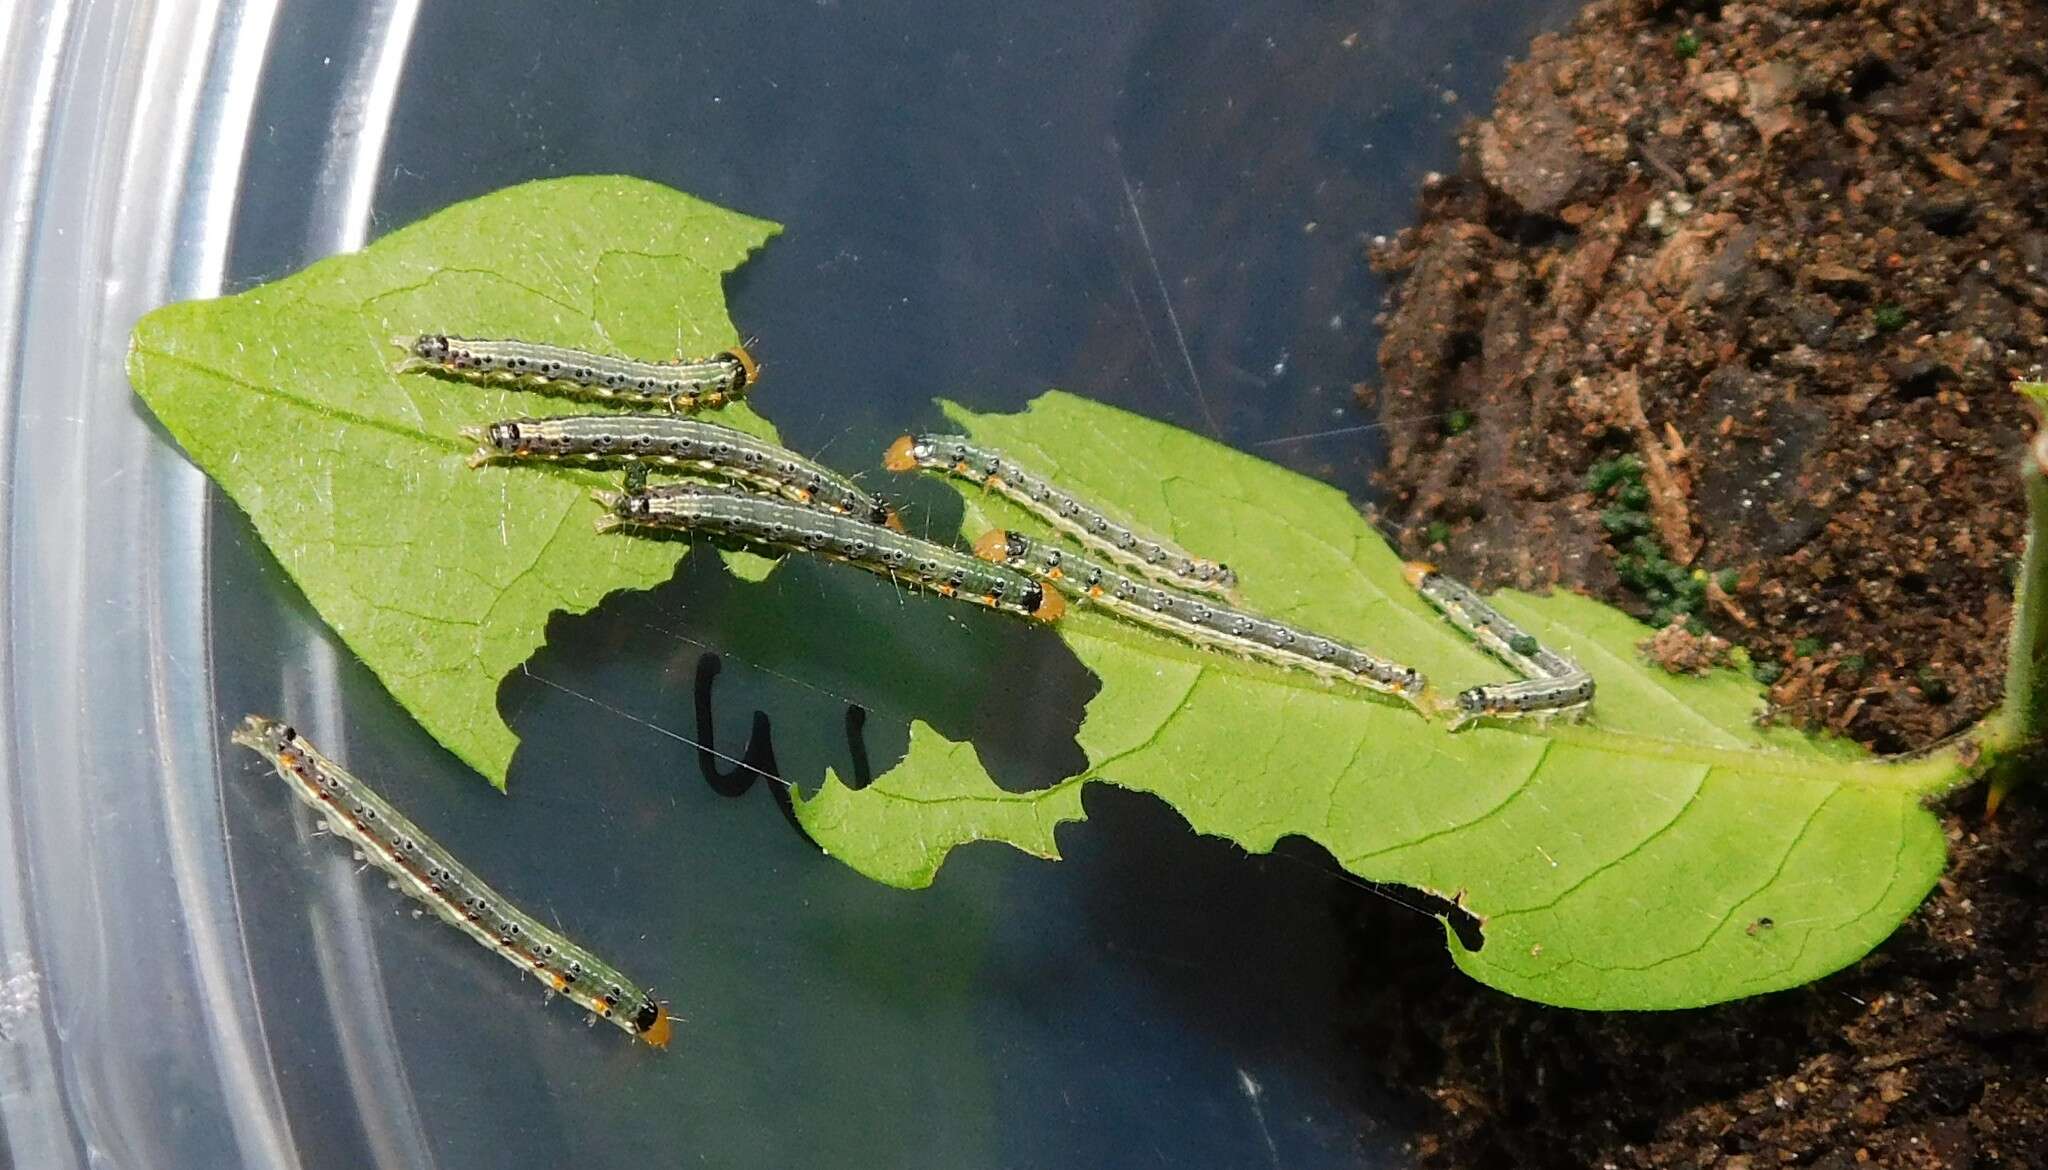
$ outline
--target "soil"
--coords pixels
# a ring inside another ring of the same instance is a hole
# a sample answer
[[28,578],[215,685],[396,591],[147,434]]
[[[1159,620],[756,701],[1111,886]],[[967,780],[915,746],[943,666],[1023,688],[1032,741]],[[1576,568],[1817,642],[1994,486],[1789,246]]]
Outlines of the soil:
[[[1794,2],[1771,7],[1594,3],[1567,35],[1540,37],[1500,90],[1494,115],[1465,134],[1463,169],[1424,188],[1420,222],[1372,256],[1393,281],[1374,399],[1388,440],[1381,515],[1405,551],[1482,586],[1575,587],[1662,622],[1678,610],[1750,652],[1781,716],[1892,752],[1924,747],[1973,723],[1997,703],[2024,512],[2015,469],[2028,427],[2011,384],[2048,355],[2048,8],[2015,0],[1922,0],[1910,3]],[[1634,515],[1587,481],[1624,454],[1639,464]]]
[[[1999,701],[2012,584],[2026,524],[2015,468],[2030,426],[2010,381],[2040,376],[2048,335],[2048,4],[2009,0],[1793,0],[1769,6],[1600,1],[1511,69],[1490,118],[1468,129],[1460,172],[1425,185],[1419,222],[1371,256],[1391,280],[1378,385],[1368,390],[1388,439],[1381,516],[1405,551],[1484,587],[1573,588],[1675,626],[1645,648],[1675,669],[1697,669],[1739,645],[1771,688],[1774,716],[1850,736],[1882,752],[1916,750],[1969,726]],[[1871,957],[1808,988],[1705,1011],[1650,1015],[1562,1013],[1447,980],[1428,932],[1386,931],[1432,953],[1372,958],[1378,1030],[1360,1041],[1427,1116],[1415,1153],[1425,1167],[2048,1166],[2048,817],[2038,790],[2025,789],[1987,821],[1980,792],[1962,794],[1945,814],[1955,865],[1925,906]]]
[[1440,936],[1407,927],[1399,909],[1369,908],[1390,921],[1368,924],[1377,943],[1398,939],[1415,954],[1372,954],[1370,974],[1361,979],[1382,1030],[1358,1038],[1394,1089],[1414,1097],[1426,1120],[1414,1152],[1421,1166],[1450,1170],[1712,1167],[1733,1170],[1796,1166],[1840,1170],[1859,1166],[1951,1169],[2048,1166],[2048,864],[2048,822],[2036,789],[2027,789],[1981,826],[1974,811],[1947,819],[1955,866],[1921,910],[1871,957],[1806,988],[1705,1010],[1652,1014],[1566,1012],[1518,1000],[1445,976]]

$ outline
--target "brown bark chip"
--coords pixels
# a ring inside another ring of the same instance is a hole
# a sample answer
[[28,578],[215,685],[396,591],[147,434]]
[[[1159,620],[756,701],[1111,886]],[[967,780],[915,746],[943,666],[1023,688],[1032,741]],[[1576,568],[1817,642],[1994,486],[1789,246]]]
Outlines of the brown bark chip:
[[1678,619],[1638,644],[1638,649],[1647,659],[1670,673],[1679,674],[1706,675],[1713,669],[1729,665],[1731,645],[1727,640],[1711,634],[1694,634],[1683,619]]

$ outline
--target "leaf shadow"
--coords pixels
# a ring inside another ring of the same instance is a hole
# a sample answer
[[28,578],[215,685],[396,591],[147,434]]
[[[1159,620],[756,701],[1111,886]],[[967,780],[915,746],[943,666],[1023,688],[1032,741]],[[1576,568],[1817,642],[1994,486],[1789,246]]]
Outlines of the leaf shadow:
[[[1336,1124],[1382,1124],[1393,1108],[1371,1053],[1355,1043],[1379,1005],[1359,990],[1354,964],[1362,952],[1381,947],[1408,965],[1429,965],[1444,981],[1479,990],[1452,969],[1433,910],[1412,890],[1362,888],[1317,847],[1297,838],[1284,839],[1272,853],[1254,854],[1223,838],[1198,834],[1172,806],[1152,795],[1097,782],[1085,789],[1086,830],[1062,833],[1063,863],[1031,881],[1051,911],[1003,918],[1005,965],[984,971],[988,996],[1032,1003],[1052,988],[1080,988],[1073,956],[1088,955],[1091,986],[1122,989],[1115,995],[1066,995],[1060,1027],[1082,1034],[1109,1027],[1103,1019],[1142,1006],[1155,1028],[1172,1031],[1218,1075],[1236,1074],[1246,1107],[1279,1117],[1314,1096],[1320,1109],[1336,1104],[1356,1114]],[[1016,1084],[1005,1107],[1022,1115],[1057,1115],[1061,1097],[1115,1092],[1111,1070],[1078,1061],[1056,1085]],[[989,864],[969,853],[948,864]]]
[[498,706],[509,725],[523,729],[520,712],[554,693],[566,693],[596,708],[598,716],[650,725],[671,737],[714,791],[738,798],[763,778],[787,815],[790,785],[815,791],[829,770],[855,788],[892,769],[908,752],[911,719],[921,720],[949,739],[973,743],[992,779],[1011,792],[1039,789],[1086,770],[1086,759],[1075,737],[1098,681],[1050,630],[1007,615],[913,591],[855,568],[799,555],[785,557],[764,580],[750,583],[731,574],[710,544],[699,543],[684,557],[672,579],[651,590],[615,592],[589,613],[551,617],[544,646],[499,686]]

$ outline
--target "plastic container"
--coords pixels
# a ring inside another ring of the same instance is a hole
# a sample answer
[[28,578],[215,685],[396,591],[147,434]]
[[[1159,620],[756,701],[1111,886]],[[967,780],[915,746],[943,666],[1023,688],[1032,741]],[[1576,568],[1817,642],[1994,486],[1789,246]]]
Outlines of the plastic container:
[[[1549,0],[1505,19],[1489,3],[1337,11],[1301,0],[1149,8],[967,4],[670,6],[97,0],[17,4],[0,18],[0,410],[7,632],[0,646],[0,1109],[11,1164],[20,1167],[846,1165],[1397,1165],[1401,1129],[1347,1030],[1375,949],[1356,929],[1359,893],[1313,856],[1244,858],[1150,801],[1104,789],[1054,867],[988,845],[961,851],[929,893],[889,892],[816,855],[761,788],[722,796],[665,728],[689,726],[706,648],[723,652],[710,727],[735,746],[768,711],[786,772],[809,784],[844,734],[830,685],[753,669],[742,595],[716,606],[702,574],[561,626],[503,703],[525,742],[503,799],[437,750],[326,634],[235,511],[152,425],[122,373],[128,327],[152,306],[270,279],[458,199],[539,175],[629,170],[790,226],[729,285],[735,320],[762,340],[787,399],[766,406],[794,442],[856,467],[892,433],[933,419],[932,395],[1009,408],[1054,383],[1187,425],[1362,490],[1370,436],[1297,437],[1360,424],[1348,387],[1371,369],[1373,296],[1359,240],[1401,226],[1420,172],[1450,163],[1454,122],[1534,28],[1568,10]],[[245,709],[282,710],[504,889],[662,988],[689,1019],[666,1056],[590,1030],[487,955],[367,881],[223,735]],[[1030,695],[1088,683],[1050,660],[1008,681]],[[1013,774],[1056,774],[1070,759],[1016,747]]]

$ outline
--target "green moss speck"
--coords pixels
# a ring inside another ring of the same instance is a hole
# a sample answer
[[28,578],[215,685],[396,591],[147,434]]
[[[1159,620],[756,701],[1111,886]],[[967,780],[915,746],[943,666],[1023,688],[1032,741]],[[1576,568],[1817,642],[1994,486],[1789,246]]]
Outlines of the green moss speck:
[[[1705,626],[1697,620],[1704,613],[1711,576],[1705,572],[1675,563],[1654,535],[1654,525],[1647,509],[1651,498],[1644,481],[1644,464],[1636,454],[1627,453],[1595,462],[1588,469],[1585,482],[1588,492],[1610,502],[1600,513],[1600,522],[1619,553],[1614,566],[1623,584],[1641,596],[1651,607],[1650,621],[1660,629],[1680,617],[1704,634]],[[1727,572],[1724,589],[1733,588],[1734,576]]]
[[1639,457],[1630,452],[1611,459],[1596,461],[1587,471],[1586,488],[1591,493],[1600,494],[1625,481],[1641,483],[1643,464]]
[[1601,512],[1601,523],[1608,533],[1619,538],[1646,534],[1650,529],[1650,520],[1647,514],[1639,510],[1622,507],[1611,507]]

